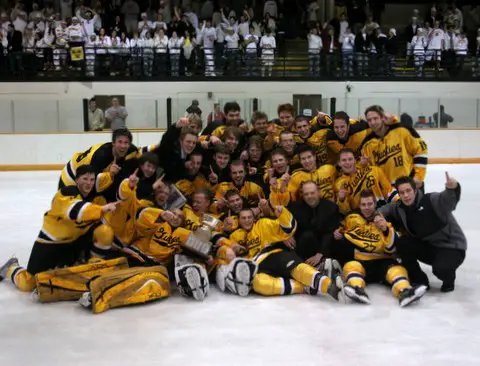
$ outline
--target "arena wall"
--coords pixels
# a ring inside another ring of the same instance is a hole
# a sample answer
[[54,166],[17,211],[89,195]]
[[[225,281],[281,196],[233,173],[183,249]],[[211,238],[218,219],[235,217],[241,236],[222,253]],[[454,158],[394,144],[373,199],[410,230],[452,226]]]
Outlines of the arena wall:
[[445,105],[446,112],[453,116],[456,121],[449,127],[475,128],[480,126],[480,90],[475,83],[433,82],[258,82],[141,82],[87,83],[73,82],[67,83],[0,83],[0,132],[83,132],[83,110],[82,99],[97,96],[123,95],[129,113],[128,124],[130,128],[167,128],[167,98],[171,98],[171,107],[173,118],[181,117],[193,99],[197,99],[205,115],[211,110],[215,101],[222,103],[233,100],[239,101],[245,118],[253,108],[253,99],[258,98],[258,108],[273,118],[279,103],[292,102],[293,94],[308,95],[321,95],[326,100],[322,108],[325,112],[330,113],[328,98],[337,98],[336,110],[344,110],[355,118],[362,114],[366,107],[373,104],[380,104],[388,111],[396,114],[405,112],[416,118],[423,116],[431,117],[438,109],[440,105]]
[[[2,154],[0,154],[0,171],[43,170],[52,170],[61,169],[66,162],[70,159],[73,153],[83,151],[93,144],[109,141],[111,137],[110,132],[90,132],[78,134],[73,133],[47,134],[0,134],[0,143]],[[430,163],[480,163],[480,130],[419,130],[420,134],[428,142]],[[143,146],[158,143],[163,133],[161,130],[151,131],[133,131],[133,143],[138,146]]]
[[[259,97],[261,109],[274,116],[277,104],[292,101],[292,94],[321,94],[326,98],[337,97],[337,110],[350,108],[360,112],[365,104],[382,104],[387,111],[402,112],[407,102],[416,102],[424,105],[424,109],[435,109],[436,105],[448,100],[447,114],[456,106],[454,127],[476,127],[478,122],[472,120],[479,115],[480,90],[476,83],[432,82],[278,82],[207,82],[79,83],[0,83],[0,90],[0,147],[0,170],[30,170],[59,169],[76,152],[84,150],[93,144],[110,140],[110,132],[78,132],[83,124],[83,113],[81,100],[96,95],[125,95],[126,105],[129,110],[129,127],[134,129],[134,144],[141,146],[159,142],[164,129],[144,130],[151,126],[166,127],[166,111],[164,107],[167,98],[172,98],[172,107],[181,113],[192,99],[198,99],[201,105],[212,104],[214,100],[222,102],[233,100],[244,101]],[[450,129],[446,130],[438,129],[418,129],[428,143],[431,163],[480,163],[480,129]],[[159,110],[152,116],[152,101],[158,101]],[[20,131],[26,133],[10,133]]]

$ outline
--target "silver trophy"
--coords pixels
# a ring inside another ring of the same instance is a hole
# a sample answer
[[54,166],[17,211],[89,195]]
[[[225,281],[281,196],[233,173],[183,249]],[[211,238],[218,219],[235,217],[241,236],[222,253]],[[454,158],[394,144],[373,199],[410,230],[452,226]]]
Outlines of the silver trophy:
[[204,259],[208,259],[210,253],[213,245],[211,242],[212,233],[220,223],[221,221],[212,216],[204,214],[201,226],[197,228],[197,230],[191,234],[189,236],[187,240],[183,245],[184,248],[193,253]]

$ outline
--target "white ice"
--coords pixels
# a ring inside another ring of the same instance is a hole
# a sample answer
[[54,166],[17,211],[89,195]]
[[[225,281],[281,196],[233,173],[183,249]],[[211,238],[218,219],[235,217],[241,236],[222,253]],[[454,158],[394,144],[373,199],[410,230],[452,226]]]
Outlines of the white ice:
[[[265,298],[253,295],[245,299],[222,293],[213,288],[207,299],[201,303],[176,295],[166,300],[146,305],[111,310],[94,316],[74,302],[47,304],[33,303],[28,294],[19,292],[7,279],[0,284],[0,365],[163,365],[226,365],[237,366],[276,365],[326,366],[331,365],[379,366],[427,366],[480,366],[480,349],[479,320],[480,315],[479,274],[480,249],[476,242],[480,234],[478,182],[480,178],[480,165],[449,166],[433,165],[429,167],[427,190],[440,190],[444,186],[446,169],[463,184],[462,199],[455,214],[465,231],[470,245],[465,262],[457,273],[456,291],[447,295],[439,292],[440,282],[428,271],[433,289],[416,305],[402,310],[387,287],[375,286],[367,287],[373,305],[339,304],[327,298],[300,295],[287,297]],[[0,261],[5,261],[14,253],[23,264],[27,263],[31,247],[41,226],[43,213],[48,209],[58,181],[58,172],[0,173]]]

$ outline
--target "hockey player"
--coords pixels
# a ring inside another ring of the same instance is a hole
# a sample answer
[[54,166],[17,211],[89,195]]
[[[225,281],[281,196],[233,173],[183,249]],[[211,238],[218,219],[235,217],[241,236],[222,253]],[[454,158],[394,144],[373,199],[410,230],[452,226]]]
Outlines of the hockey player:
[[11,258],[5,265],[0,268],[0,280],[9,277],[19,290],[31,292],[35,286],[35,274],[59,267],[71,266],[78,262],[86,261],[91,256],[102,257],[109,253],[113,238],[113,231],[107,225],[101,225],[100,219],[107,213],[115,210],[116,203],[102,204],[105,202],[95,195],[96,171],[92,165],[83,165],[76,169],[75,185],[63,187],[54,196],[50,210],[45,213],[42,228],[33,246],[29,261],[26,268],[19,266],[17,258]]
[[[313,294],[329,294],[334,300],[339,300],[339,295],[344,290],[338,263],[329,261],[325,272],[330,272],[331,278],[305,263],[293,252],[289,251],[284,245],[279,243],[289,239],[294,235],[297,224],[291,213],[283,206],[271,206],[276,219],[263,218],[255,222],[253,213],[251,209],[244,209],[240,212],[239,221],[239,228],[230,235],[230,240],[241,245],[247,250],[243,258],[252,259],[258,266],[258,270],[253,279],[253,290],[261,295],[268,296],[283,295],[304,293],[306,289]],[[235,288],[235,284],[227,284],[233,278],[226,276],[225,285],[230,289]],[[221,280],[217,276],[217,284],[222,288]]]
[[411,176],[416,182],[418,188],[423,187],[423,183],[425,179],[428,160],[428,152],[426,143],[424,141],[414,129],[403,127],[399,124],[391,125],[386,125],[387,117],[382,107],[375,105],[366,109],[365,114],[369,125],[373,132],[365,138],[363,143],[362,156],[367,158],[371,164],[381,168],[391,183],[394,183],[396,179],[402,176]]
[[[113,131],[112,142],[108,143],[98,144],[92,146],[83,152],[75,153],[70,161],[66,165],[62,171],[59,184],[59,188],[73,184],[75,180],[76,171],[80,166],[89,164],[93,166],[97,175],[97,179],[96,188],[98,193],[99,181],[109,181],[111,185],[116,174],[118,174],[124,162],[130,159],[138,158],[141,154],[135,145],[131,145],[132,135],[130,131],[126,129],[122,129]],[[106,189],[110,185],[101,185]]]
[[223,182],[218,184],[215,189],[215,195],[216,205],[214,206],[215,212],[220,213],[224,208],[224,201],[223,199],[226,192],[233,189],[237,189],[244,200],[249,207],[257,206],[260,199],[265,197],[262,187],[255,183],[246,180],[246,168],[244,162],[240,160],[235,160],[230,165],[230,170],[231,182]]
[[320,164],[333,163],[333,159],[329,156],[327,146],[327,135],[331,128],[325,127],[319,128],[316,130],[313,129],[308,118],[304,116],[297,116],[295,120],[295,128],[298,134],[297,138],[297,142],[301,143],[306,144],[311,147],[315,151],[318,163]]
[[370,304],[370,300],[365,290],[365,284],[371,282],[379,282],[391,285],[393,295],[398,298],[401,308],[419,300],[425,293],[428,287],[423,285],[412,287],[409,281],[406,269],[397,262],[393,255],[397,235],[391,224],[386,221],[384,217],[376,212],[376,202],[375,195],[370,191],[362,191],[360,199],[360,211],[349,214],[345,219],[343,233],[344,238],[338,245],[346,246],[350,257],[343,267],[343,273],[346,280],[345,293],[351,300],[362,303]]
[[314,181],[319,187],[321,198],[327,199],[335,203],[334,191],[333,188],[337,173],[336,168],[332,165],[328,164],[322,165],[319,169],[317,166],[316,157],[314,152],[311,147],[303,146],[299,152],[300,162],[303,168],[295,171],[289,180],[286,192],[282,190],[279,192],[272,192],[271,195],[275,202],[286,205],[292,200],[292,201],[300,199],[299,194],[299,190],[303,182],[310,181]]
[[340,152],[339,165],[342,170],[342,175],[335,181],[335,190],[337,198],[337,204],[343,214],[347,214],[351,211],[358,209],[359,205],[361,191],[370,190],[374,193],[377,207],[381,207],[387,203],[398,199],[398,195],[396,190],[392,186],[381,169],[375,166],[364,166],[356,163],[354,151],[346,148]]

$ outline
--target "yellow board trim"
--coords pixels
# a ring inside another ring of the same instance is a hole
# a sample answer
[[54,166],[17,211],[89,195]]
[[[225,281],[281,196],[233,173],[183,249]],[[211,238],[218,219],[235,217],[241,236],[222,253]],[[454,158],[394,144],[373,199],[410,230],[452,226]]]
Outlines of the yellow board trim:
[[[10,165],[0,165],[0,172],[15,171],[51,171],[60,170],[64,168],[64,164],[29,164],[19,165],[14,164]],[[430,158],[428,163],[431,164],[480,164],[480,157],[478,158]]]
[[[72,132],[14,132],[16,133],[8,132],[0,132],[0,135],[13,135],[11,136],[20,135],[43,135],[47,134],[52,135],[69,135],[74,134],[78,135],[83,134],[81,135],[88,134],[111,134],[113,130],[104,130],[100,131],[88,131],[82,132],[84,131]],[[148,128],[138,128],[136,129],[129,129],[129,131],[133,133],[138,132],[165,132],[168,130],[165,128],[158,128],[154,129]]]

